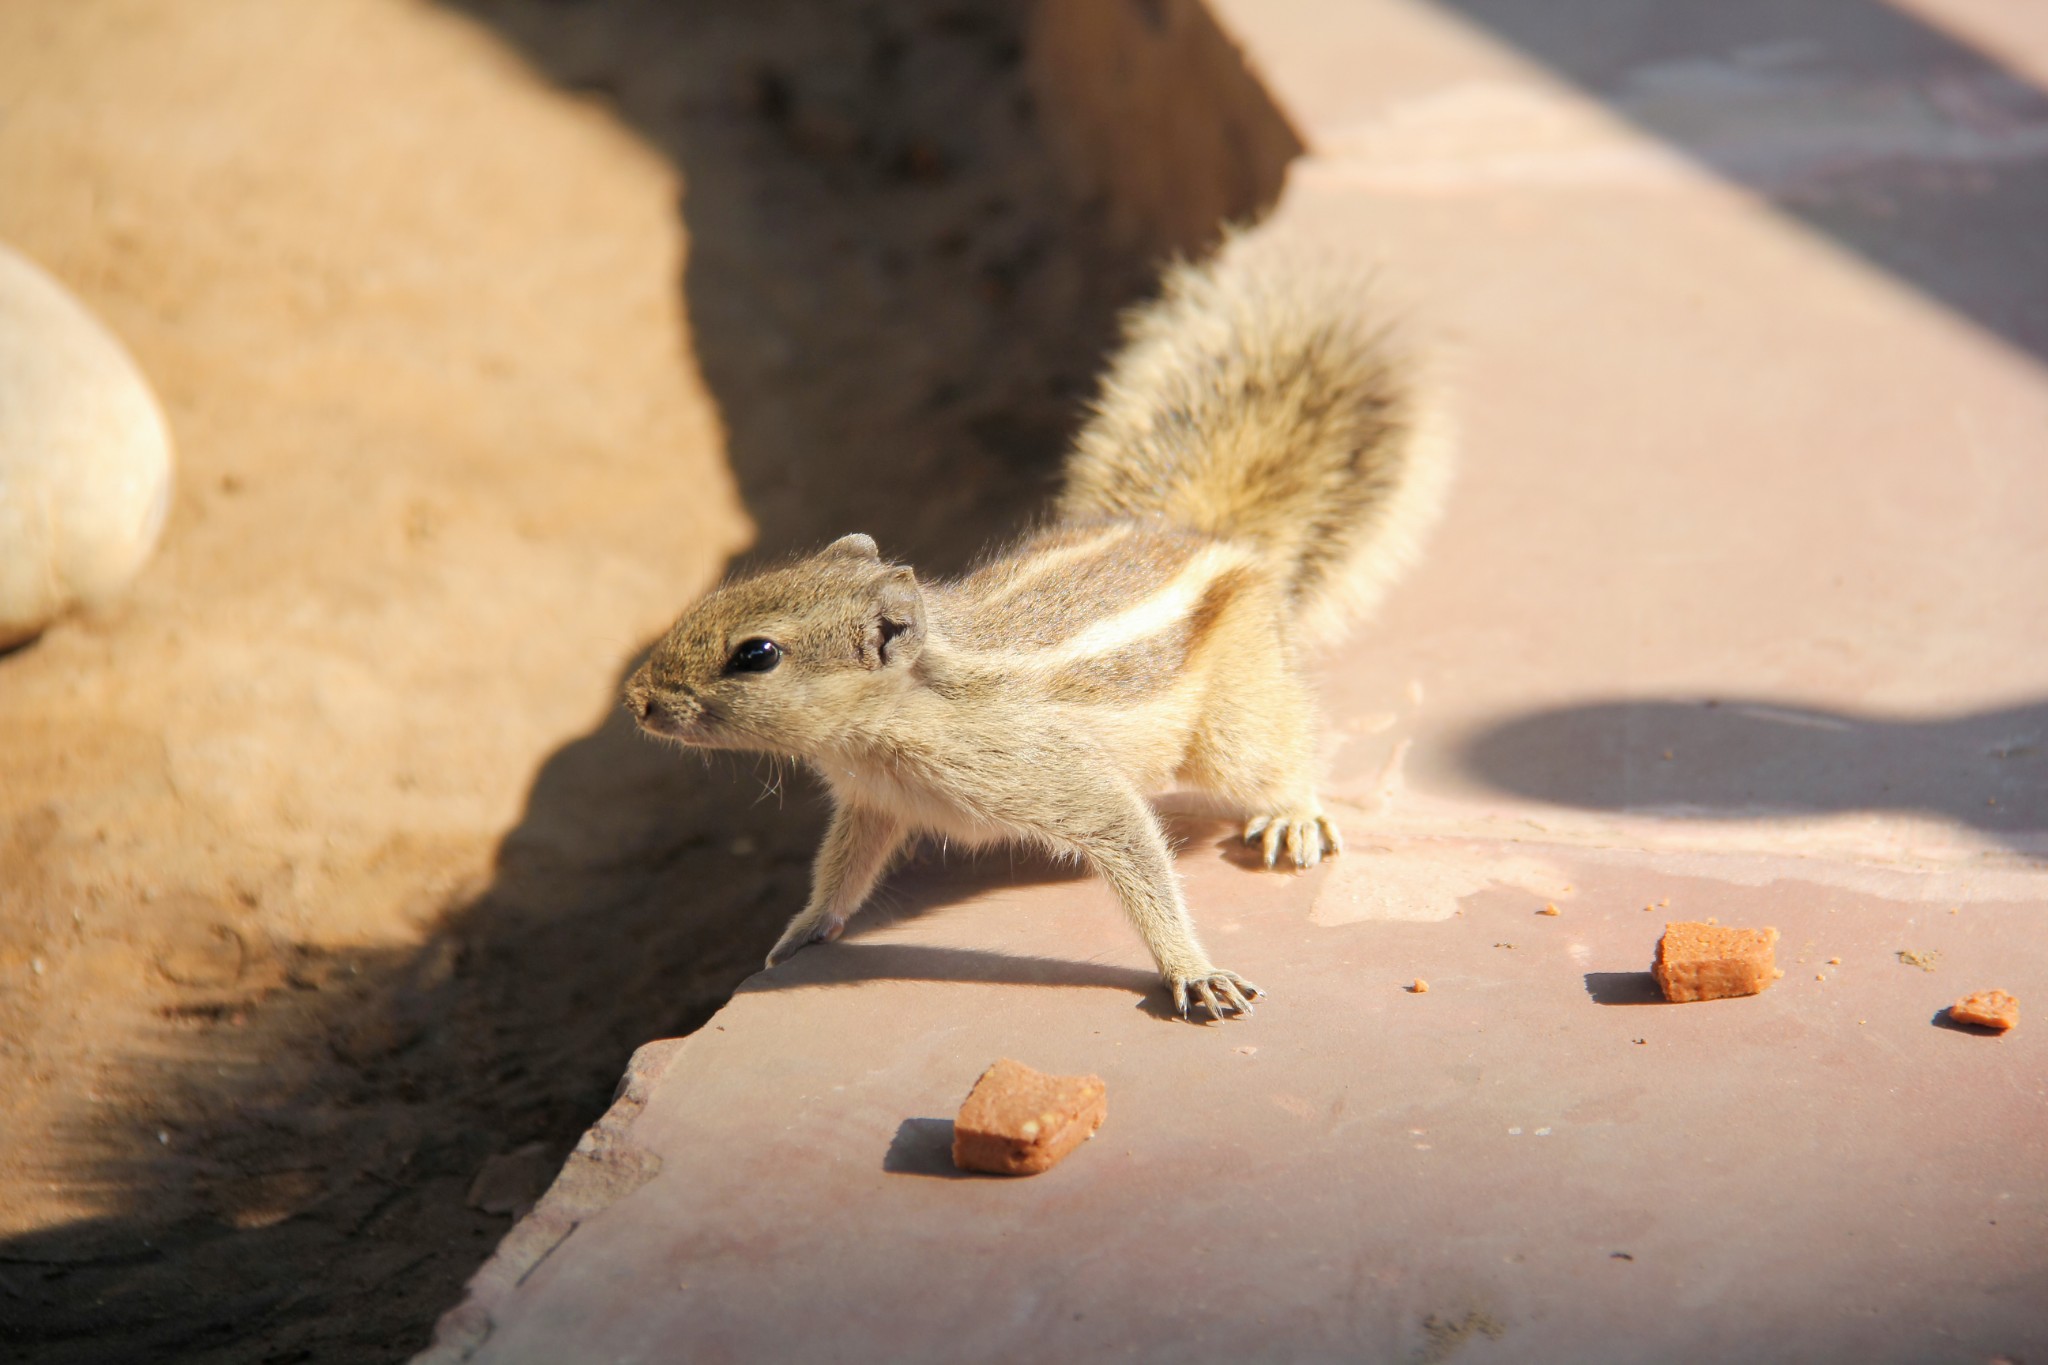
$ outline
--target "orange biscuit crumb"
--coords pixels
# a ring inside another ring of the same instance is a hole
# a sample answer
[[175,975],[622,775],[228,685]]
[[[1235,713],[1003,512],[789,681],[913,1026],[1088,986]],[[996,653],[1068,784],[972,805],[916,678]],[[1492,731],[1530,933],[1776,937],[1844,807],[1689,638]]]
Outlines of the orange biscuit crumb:
[[1668,924],[1658,944],[1652,972],[1667,1002],[1690,1002],[1758,994],[1782,973],[1775,968],[1773,957],[1779,931],[1772,927],[1758,930],[1719,927],[1711,923],[1681,922]]
[[1952,1021],[2003,1031],[2014,1027],[2018,1021],[2018,1004],[2015,997],[2001,989],[1975,992],[1957,1001],[1948,1011]]
[[1409,989],[1410,993],[1419,994],[1426,993],[1430,989],[1427,980],[1417,977]]
[[1029,1175],[1049,1169],[1097,1131],[1106,1115],[1106,1086],[1098,1076],[1051,1076],[1005,1058],[984,1071],[964,1103],[954,1124],[953,1159],[957,1167],[996,1174]]
[[1549,903],[1536,913],[1545,916],[1557,916],[1561,913],[1558,908],[1554,903]]

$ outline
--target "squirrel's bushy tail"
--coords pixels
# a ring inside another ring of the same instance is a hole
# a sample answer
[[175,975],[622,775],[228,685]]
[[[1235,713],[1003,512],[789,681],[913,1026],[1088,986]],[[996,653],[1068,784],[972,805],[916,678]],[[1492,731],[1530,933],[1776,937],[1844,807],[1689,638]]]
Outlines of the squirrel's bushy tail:
[[1209,262],[1173,267],[1159,297],[1126,317],[1124,345],[1106,373],[1092,417],[1076,441],[1056,511],[1062,521],[1115,517],[1160,520],[1218,537],[1256,542],[1288,568],[1290,593],[1305,628],[1332,637],[1347,620],[1367,610],[1415,555],[1437,512],[1450,474],[1450,441],[1440,400],[1389,349],[1386,327],[1367,316],[1363,272],[1264,233],[1236,236]]

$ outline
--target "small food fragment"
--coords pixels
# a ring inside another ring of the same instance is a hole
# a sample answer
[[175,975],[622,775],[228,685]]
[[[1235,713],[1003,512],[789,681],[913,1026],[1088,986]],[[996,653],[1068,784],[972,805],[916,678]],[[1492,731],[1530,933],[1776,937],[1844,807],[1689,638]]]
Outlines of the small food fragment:
[[1429,985],[1427,981],[1419,977],[1414,980],[1413,985],[1409,988],[1410,993],[1417,994],[1427,993],[1429,989]]
[[1896,955],[1899,961],[1904,965],[1917,967],[1928,972],[1933,972],[1941,956],[1940,951],[1930,950],[1900,950]]
[[1558,916],[1560,912],[1557,906],[1553,903],[1549,903],[1536,913],[1545,916]]
[[1690,1002],[1751,995],[1763,991],[1779,974],[1772,959],[1779,934],[1776,928],[1742,929],[1692,922],[1668,923],[1658,944],[1652,972],[1667,1002]]
[[2018,1021],[2018,1003],[2015,997],[2001,989],[1975,992],[1957,1001],[1949,1010],[1950,1019],[1955,1022],[2004,1031],[2015,1026]]
[[1827,965],[1841,965],[1842,959],[1838,956],[1827,958]]
[[1049,1169],[1097,1131],[1106,1116],[1106,1086],[1098,1076],[1051,1076],[1009,1059],[1002,1059],[982,1074],[962,1106],[954,1128],[953,1160],[962,1169],[1009,1175],[1037,1174]]

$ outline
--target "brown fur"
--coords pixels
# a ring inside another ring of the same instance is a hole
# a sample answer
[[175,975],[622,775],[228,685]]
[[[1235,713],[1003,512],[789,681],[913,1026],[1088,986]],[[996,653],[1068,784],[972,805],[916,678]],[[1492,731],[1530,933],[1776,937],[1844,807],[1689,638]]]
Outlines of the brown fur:
[[[1341,844],[1315,796],[1315,706],[1300,671],[1304,637],[1322,638],[1411,555],[1445,482],[1442,451],[1419,430],[1418,404],[1336,276],[1292,267],[1268,245],[1242,237],[1213,265],[1175,270],[1160,302],[1134,315],[1093,420],[1078,439],[1056,521],[955,583],[920,583],[909,568],[886,563],[867,536],[849,536],[797,564],[723,586],[680,619],[626,686],[626,703],[648,730],[692,746],[754,749],[808,761],[830,788],[835,813],[816,863],[812,896],[770,955],[771,966],[810,942],[835,939],[907,842],[923,834],[972,845],[1021,840],[1088,862],[1110,882],[1184,1014],[1191,991],[1212,1016],[1249,1011],[1257,987],[1209,962],[1194,934],[1149,795],[1177,784],[1203,789],[1242,808],[1268,862],[1308,867]],[[780,653],[772,670],[736,668],[736,648],[770,640]]]

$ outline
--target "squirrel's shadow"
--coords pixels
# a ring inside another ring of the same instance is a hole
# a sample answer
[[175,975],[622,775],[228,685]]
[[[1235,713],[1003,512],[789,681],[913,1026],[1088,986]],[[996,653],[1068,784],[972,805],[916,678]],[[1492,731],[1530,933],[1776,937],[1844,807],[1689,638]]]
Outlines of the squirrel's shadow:
[[1093,961],[904,943],[861,941],[852,927],[845,938],[833,943],[813,945],[741,984],[735,995],[855,985],[875,981],[922,981],[1106,989],[1135,996],[1135,1008],[1153,1018],[1167,1022],[1180,1019],[1154,971]]
[[[934,981],[1105,989],[1132,995],[1141,1011],[1161,1020],[1180,1018],[1153,970],[1090,961],[890,941],[875,937],[891,927],[995,889],[1092,880],[1096,874],[1082,866],[1021,847],[999,846],[962,857],[950,856],[928,842],[880,885],[838,941],[812,945],[739,986],[738,994],[851,985],[874,980]],[[1174,845],[1208,844],[1216,824],[1212,819],[1169,808],[1161,814]],[[1122,915],[1105,896],[1102,915],[1119,921]]]

